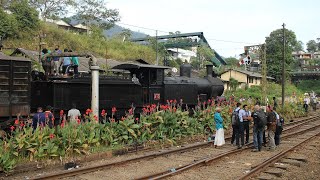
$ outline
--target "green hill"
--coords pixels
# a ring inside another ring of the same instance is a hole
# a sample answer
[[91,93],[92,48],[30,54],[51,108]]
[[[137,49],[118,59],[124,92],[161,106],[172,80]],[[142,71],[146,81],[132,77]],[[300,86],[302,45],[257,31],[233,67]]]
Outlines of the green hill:
[[[58,28],[57,26],[48,24],[41,24],[40,28],[42,33],[46,35],[42,42],[46,43],[45,47],[51,50],[53,50],[58,44],[62,50],[63,48],[71,49],[78,52],[89,52],[93,54],[98,57],[101,57],[123,61],[138,59],[144,59],[150,63],[154,63],[156,58],[156,52],[151,47],[137,44],[131,42],[123,41],[121,37],[106,38],[99,34],[93,33],[89,35],[83,34],[77,34],[73,32]],[[39,35],[35,34],[27,34],[22,37],[18,38],[9,38],[4,41],[4,48],[22,48],[35,51],[39,50]]]

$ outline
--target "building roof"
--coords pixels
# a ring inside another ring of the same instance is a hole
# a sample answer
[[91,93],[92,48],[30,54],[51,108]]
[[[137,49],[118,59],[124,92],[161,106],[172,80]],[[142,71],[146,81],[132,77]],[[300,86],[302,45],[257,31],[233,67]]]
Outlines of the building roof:
[[75,28],[87,30],[90,29],[88,27],[81,24],[77,24],[72,26]]
[[153,65],[147,64],[143,64],[139,63],[136,61],[131,61],[123,63],[122,63],[118,65],[113,67],[113,69],[121,69],[126,70],[135,69],[146,68],[163,69],[169,69],[172,67],[164,66]]
[[18,48],[9,56],[13,56],[20,55],[20,54],[26,58],[37,61],[39,58],[39,52],[30,50],[26,50],[22,48]]
[[[223,74],[230,71],[231,70],[235,71],[248,75],[250,77],[255,77],[262,78],[262,74],[258,73],[259,72],[255,72],[244,70],[234,69],[231,69],[227,70],[221,73],[222,74]],[[267,79],[274,79],[273,77],[267,76]]]
[[0,60],[8,60],[23,61],[29,61],[31,60],[22,57],[18,57],[8,56],[4,54],[1,52],[0,53]]

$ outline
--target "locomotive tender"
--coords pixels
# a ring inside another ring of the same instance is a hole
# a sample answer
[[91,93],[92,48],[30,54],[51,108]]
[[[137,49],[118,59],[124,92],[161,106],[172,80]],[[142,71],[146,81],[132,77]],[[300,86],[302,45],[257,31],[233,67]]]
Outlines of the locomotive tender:
[[[165,70],[171,67],[151,65],[146,63],[131,62],[118,65],[112,68],[129,72],[131,77],[120,76],[108,76],[100,75],[99,80],[99,106],[100,110],[105,109],[110,116],[112,107],[116,107],[118,111],[116,114],[118,118],[124,115],[124,111],[129,109],[133,105],[136,109],[136,113],[140,113],[143,106],[150,104],[165,104],[167,100],[183,100],[183,104],[190,106],[197,104],[199,95],[204,100],[221,95],[224,87],[221,80],[212,76],[212,65],[207,65],[207,76],[203,78],[191,78],[191,65],[187,64],[183,64],[180,68],[180,76],[174,77],[165,77]],[[76,104],[78,109],[83,113],[90,107],[91,95],[91,78],[90,74],[82,75],[78,77],[60,78],[62,77],[52,77],[47,80],[40,78],[33,73],[33,77],[31,79],[31,61],[16,57],[0,56],[0,72],[1,74],[4,69],[9,76],[5,76],[11,81],[4,80],[0,74],[0,111],[2,119],[7,119],[19,113],[23,116],[35,111],[37,107],[44,107],[48,105],[53,107],[56,114],[61,110],[68,110],[72,107],[72,103]],[[17,98],[16,81],[16,74],[24,74],[24,82],[18,86],[24,85],[24,98]],[[26,68],[22,69],[16,68],[18,64],[23,62]],[[8,99],[3,103],[4,97]],[[7,110],[2,110],[5,105]]]

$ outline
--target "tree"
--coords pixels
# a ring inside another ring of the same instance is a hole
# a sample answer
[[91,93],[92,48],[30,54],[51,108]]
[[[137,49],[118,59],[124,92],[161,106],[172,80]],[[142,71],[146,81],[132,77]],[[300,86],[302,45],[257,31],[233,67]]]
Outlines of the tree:
[[201,64],[203,65],[206,61],[210,61],[211,63],[211,59],[214,57],[214,53],[213,50],[209,48],[209,47],[205,45],[200,45],[202,46],[198,47],[197,52],[198,50],[198,55],[200,58]]
[[34,8],[29,5],[27,0],[23,0],[19,2],[14,2],[10,5],[9,9],[16,20],[19,31],[30,32],[38,29],[40,25],[40,23],[38,17],[38,12]]
[[310,52],[316,52],[318,48],[318,45],[315,40],[309,40],[306,45],[307,45],[307,51]]
[[227,64],[227,66],[234,67],[238,66],[239,62],[239,60],[233,57],[228,57],[230,58],[225,58],[225,60]]
[[231,90],[232,91],[236,91],[237,88],[239,83],[238,80],[234,79],[235,78],[231,78],[229,79],[229,83]]
[[103,29],[108,29],[114,26],[114,23],[120,20],[119,14],[118,10],[114,9],[108,9],[105,4],[103,0],[78,0],[77,3],[77,16],[80,21],[84,22],[87,26],[91,26],[93,24]]
[[[267,75],[273,77],[279,82],[281,78],[281,67],[283,56],[282,58],[283,46],[283,30],[281,29],[277,29],[270,33],[269,37],[266,38],[266,45],[267,67]],[[285,66],[287,71],[286,73],[286,77],[289,77],[289,68],[293,62],[292,53],[298,42],[297,42],[295,33],[291,30],[285,29]]]
[[299,51],[304,51],[303,45],[304,45],[302,41],[298,41],[297,45],[294,47],[294,51],[298,52]]
[[41,17],[45,20],[50,18],[52,19],[56,19],[62,15],[66,14],[68,7],[73,7],[75,4],[75,0],[29,0],[30,5],[31,5],[41,12],[40,13]]
[[17,21],[16,20],[13,15],[8,14],[5,12],[0,7],[0,39],[2,40],[9,37],[13,37],[17,35],[18,29]]

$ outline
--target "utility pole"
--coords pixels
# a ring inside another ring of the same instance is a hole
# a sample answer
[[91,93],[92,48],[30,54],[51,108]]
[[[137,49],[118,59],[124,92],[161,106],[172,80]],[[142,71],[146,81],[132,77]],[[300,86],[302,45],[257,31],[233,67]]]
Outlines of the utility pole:
[[262,70],[261,68],[262,80],[261,84],[262,86],[262,103],[263,101],[266,106],[267,104],[267,72],[266,55],[266,46],[267,45],[263,44],[261,45],[260,46],[260,50],[259,54],[261,62],[262,67],[261,65]]
[[43,42],[42,41],[44,37],[45,39],[46,35],[47,34],[43,34],[42,31],[39,35],[39,63],[41,63],[41,55],[42,45],[46,44]]
[[158,30],[156,30],[156,65],[159,65],[158,52]]
[[284,107],[285,93],[285,88],[284,90],[285,84],[285,26],[284,22],[282,26],[283,28],[283,48],[282,57],[283,55],[282,64],[282,107]]

